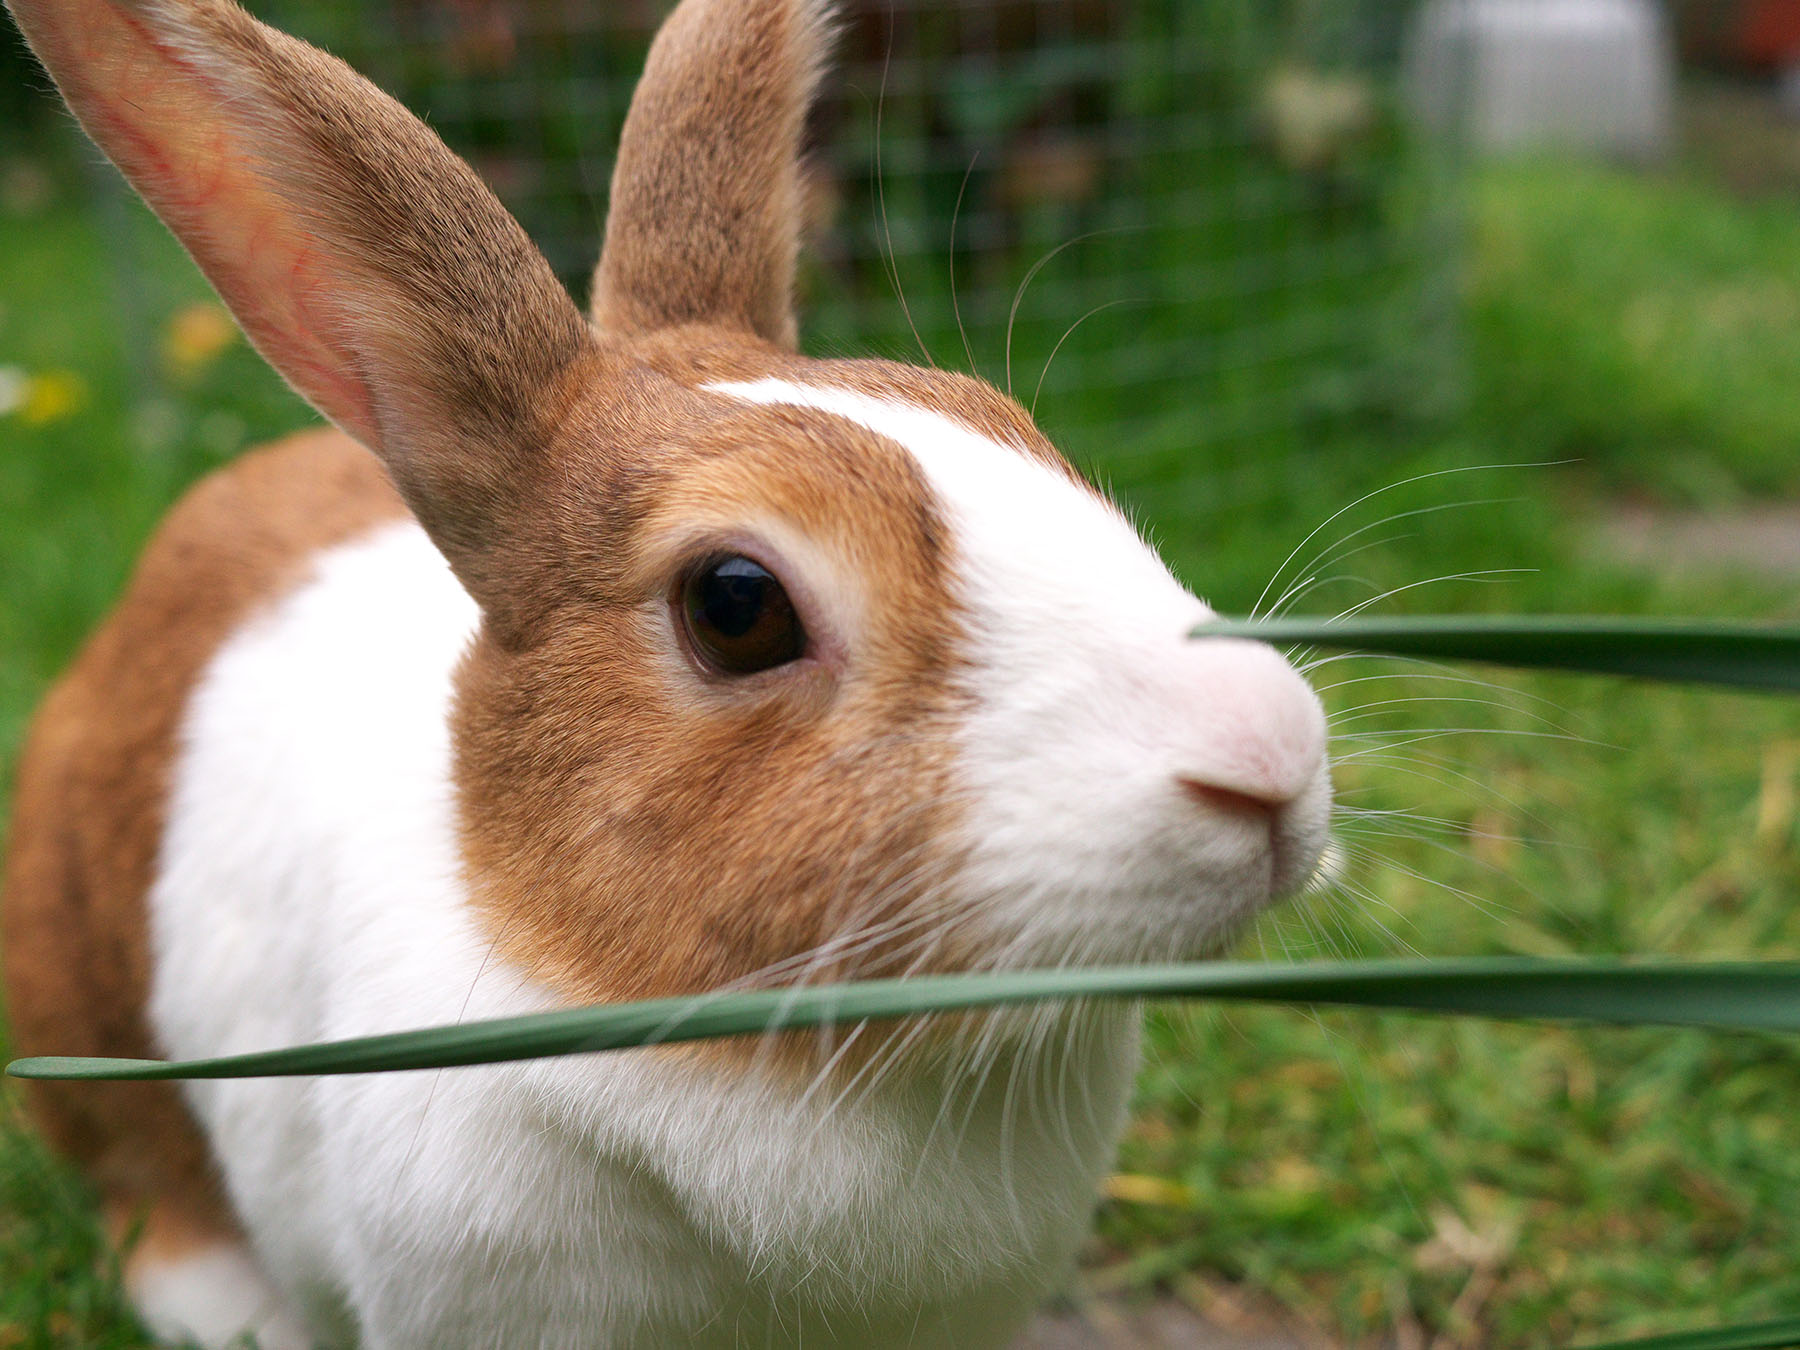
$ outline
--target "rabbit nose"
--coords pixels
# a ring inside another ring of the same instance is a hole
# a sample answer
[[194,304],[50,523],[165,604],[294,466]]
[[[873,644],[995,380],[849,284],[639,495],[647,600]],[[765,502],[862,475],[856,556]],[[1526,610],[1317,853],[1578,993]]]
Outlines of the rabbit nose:
[[1196,778],[1178,775],[1176,781],[1181,790],[1191,799],[1206,808],[1227,815],[1236,815],[1254,819],[1271,817],[1291,800],[1293,796],[1274,793],[1248,791],[1206,782]]
[[1316,782],[1325,764],[1326,728],[1323,710],[1314,691],[1283,657],[1265,644],[1221,637],[1186,643],[1176,671],[1173,762],[1169,767],[1181,793],[1201,806],[1229,814],[1273,817]]

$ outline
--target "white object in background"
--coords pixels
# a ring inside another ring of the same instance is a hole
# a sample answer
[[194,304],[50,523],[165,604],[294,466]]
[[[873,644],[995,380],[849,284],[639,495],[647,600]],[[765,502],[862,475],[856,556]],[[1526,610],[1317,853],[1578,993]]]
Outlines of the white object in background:
[[1571,148],[1633,158],[1652,158],[1668,146],[1673,58],[1664,18],[1655,0],[1429,0],[1417,14],[1409,44],[1406,72],[1414,105],[1429,127],[1460,132],[1477,149]]

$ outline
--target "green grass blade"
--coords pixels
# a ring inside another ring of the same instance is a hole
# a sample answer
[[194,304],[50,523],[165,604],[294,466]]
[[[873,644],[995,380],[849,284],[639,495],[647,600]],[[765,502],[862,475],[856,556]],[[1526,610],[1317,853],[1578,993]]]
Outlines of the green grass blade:
[[1207,963],[954,975],[682,997],[583,1008],[188,1062],[47,1057],[14,1061],[6,1072],[17,1077],[81,1079],[212,1078],[371,1072],[444,1067],[552,1056],[1053,999],[1086,998],[1178,998],[1337,1005],[1496,1017],[1693,1026],[1732,1030],[1800,1031],[1800,962],[1631,966],[1617,961],[1552,961],[1475,957],[1455,960],[1301,964]]
[[1787,1350],[1800,1345],[1800,1316],[1763,1322],[1741,1324],[1711,1329],[1669,1334],[1638,1339],[1583,1346],[1579,1350]]
[[1800,626],[1726,624],[1706,621],[1569,616],[1438,616],[1390,618],[1361,616],[1343,619],[1285,618],[1255,621],[1223,620],[1200,626],[1191,635],[1249,637],[1277,644],[1310,644],[1389,655],[1478,661],[1511,666],[1623,675],[1667,681],[1696,682],[1768,690],[1800,691]]

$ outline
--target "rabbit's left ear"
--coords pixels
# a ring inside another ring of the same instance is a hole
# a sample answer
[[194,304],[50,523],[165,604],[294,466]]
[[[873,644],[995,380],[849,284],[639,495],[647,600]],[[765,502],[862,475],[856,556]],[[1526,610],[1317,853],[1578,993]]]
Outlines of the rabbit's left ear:
[[829,0],[685,0],[664,24],[654,43],[626,121],[613,179],[604,251],[594,283],[593,319],[602,331],[629,335],[691,323],[721,324],[790,348],[797,342],[792,293],[804,211],[801,154],[806,113],[828,52]]
[[311,403],[381,456],[405,499],[484,607],[495,599],[494,559],[511,517],[530,496],[543,423],[565,403],[566,376],[592,344],[591,331],[542,256],[470,168],[398,104],[327,54],[260,24],[228,0],[7,0],[21,27],[85,127],[188,248],[259,349]]

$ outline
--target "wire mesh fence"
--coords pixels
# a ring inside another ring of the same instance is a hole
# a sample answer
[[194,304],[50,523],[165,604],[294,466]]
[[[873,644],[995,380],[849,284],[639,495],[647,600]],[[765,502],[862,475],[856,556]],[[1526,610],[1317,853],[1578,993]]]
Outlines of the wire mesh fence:
[[[974,370],[1017,394],[1077,457],[1127,452],[1135,440],[1165,445],[1300,436],[1337,419],[1404,417],[1443,406],[1455,387],[1454,158],[1413,132],[1400,86],[1404,37],[1414,6],[1404,0],[846,0],[839,58],[808,128],[814,161],[810,245],[801,280],[805,345],[818,354],[883,354]],[[613,147],[664,0],[267,0],[258,15],[341,55],[420,113],[495,186],[579,296],[584,294],[604,216]]]

